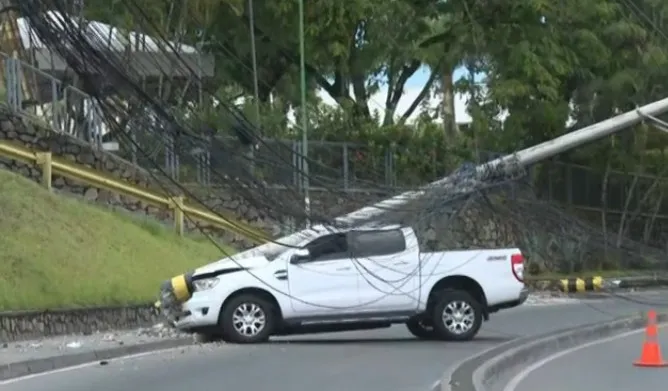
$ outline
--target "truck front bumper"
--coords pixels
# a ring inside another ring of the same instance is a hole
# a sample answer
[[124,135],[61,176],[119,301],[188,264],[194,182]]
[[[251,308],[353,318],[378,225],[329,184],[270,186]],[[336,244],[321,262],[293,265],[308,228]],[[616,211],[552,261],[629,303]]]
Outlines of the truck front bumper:
[[160,310],[163,316],[169,324],[178,329],[185,331],[217,325],[220,305],[211,292],[207,291],[203,292],[194,292],[193,285],[192,273],[186,273],[166,281],[161,285],[160,292],[160,298],[156,305]]
[[189,300],[184,303],[173,306],[167,310],[163,310],[163,314],[169,321],[172,326],[180,330],[187,331],[191,331],[202,328],[214,326],[218,325],[218,319],[220,310],[218,301],[206,294],[195,293]]
[[192,273],[185,273],[165,281],[160,285],[159,299],[156,305],[160,310],[162,314],[170,324],[175,325],[182,319],[185,313],[184,308],[184,303],[188,301],[193,295]]

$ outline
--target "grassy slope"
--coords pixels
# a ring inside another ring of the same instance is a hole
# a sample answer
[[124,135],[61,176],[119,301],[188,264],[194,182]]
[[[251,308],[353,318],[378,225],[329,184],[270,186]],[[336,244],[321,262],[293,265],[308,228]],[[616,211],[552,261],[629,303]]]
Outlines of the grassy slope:
[[35,183],[9,172],[0,170],[0,310],[19,309],[36,309],[148,302],[154,298],[161,281],[174,275],[222,257],[221,251],[205,239],[180,238],[158,223],[133,217],[128,214],[106,210],[76,199],[49,193]]

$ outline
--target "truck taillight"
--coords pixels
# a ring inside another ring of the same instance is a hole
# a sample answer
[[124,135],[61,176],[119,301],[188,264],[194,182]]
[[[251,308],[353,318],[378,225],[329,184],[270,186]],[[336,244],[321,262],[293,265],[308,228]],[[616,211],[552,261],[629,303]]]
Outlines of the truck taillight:
[[523,255],[520,253],[511,255],[511,266],[513,274],[519,282],[523,282],[524,259]]

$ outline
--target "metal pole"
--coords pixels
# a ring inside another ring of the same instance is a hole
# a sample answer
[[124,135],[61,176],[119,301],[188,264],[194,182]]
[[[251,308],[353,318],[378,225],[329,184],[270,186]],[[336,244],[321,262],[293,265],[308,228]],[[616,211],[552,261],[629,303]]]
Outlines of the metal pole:
[[549,158],[572,149],[613,134],[619,131],[643,122],[646,116],[657,116],[668,111],[668,97],[609,119],[569,133],[548,141],[536,145],[517,152],[513,155],[508,155],[491,161],[477,167],[479,172],[487,171],[491,168],[495,168],[508,163],[512,159],[516,159],[523,167]]
[[[249,18],[252,64],[253,71],[255,118],[255,124],[257,127],[261,127],[260,118],[258,73],[257,64],[257,55],[256,50],[254,14],[253,0],[248,0]],[[252,144],[249,152],[250,164],[250,171],[253,175],[255,172],[255,146]]]
[[[508,163],[514,163],[525,166],[541,161],[585,144],[613,134],[621,130],[640,123],[645,119],[658,116],[668,111],[668,98],[667,98],[620,115],[542,143],[494,160],[476,167],[478,173],[483,174],[492,169],[499,169]],[[402,206],[412,200],[418,199],[426,193],[429,188],[444,187],[454,182],[452,177],[446,177],[426,186],[421,190],[407,192],[356,211],[336,219],[337,223],[350,225],[366,221],[372,218],[382,215],[388,211]],[[282,238],[236,255],[234,259],[241,259],[260,254],[265,255],[272,255],[277,254],[285,250],[287,246],[296,246],[318,234],[317,229],[309,229]]]
[[255,100],[255,114],[256,126],[260,126],[259,92],[257,61],[255,38],[255,34],[254,29],[255,29],[253,0],[248,0],[249,18],[250,33],[251,45],[251,52],[253,75],[254,98]]
[[305,59],[304,17],[304,4],[303,0],[299,0],[299,34],[300,56],[301,100],[302,146],[302,186],[304,193],[304,208],[307,219],[306,222],[307,226],[310,225],[309,219],[310,213],[309,183],[308,150],[308,134],[307,129],[308,123],[307,118],[306,95],[306,82]]

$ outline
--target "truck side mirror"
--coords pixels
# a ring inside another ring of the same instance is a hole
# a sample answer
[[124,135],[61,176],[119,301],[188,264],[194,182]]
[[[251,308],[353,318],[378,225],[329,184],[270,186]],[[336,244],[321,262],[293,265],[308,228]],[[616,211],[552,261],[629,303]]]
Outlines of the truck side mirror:
[[308,249],[297,249],[293,254],[290,259],[290,263],[292,264],[296,264],[303,263],[311,259],[310,253]]

